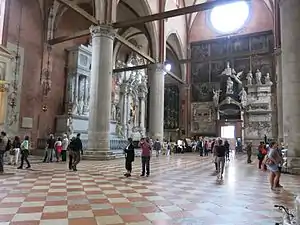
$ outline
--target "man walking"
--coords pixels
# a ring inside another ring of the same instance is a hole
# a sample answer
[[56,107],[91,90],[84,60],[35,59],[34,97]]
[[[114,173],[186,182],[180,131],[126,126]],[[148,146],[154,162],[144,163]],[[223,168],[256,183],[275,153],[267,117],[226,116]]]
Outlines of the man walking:
[[78,165],[80,161],[81,153],[83,151],[82,146],[82,142],[80,138],[80,134],[77,134],[77,135],[73,143],[73,163],[72,167],[73,171],[77,171],[77,165]]
[[7,149],[8,141],[8,139],[5,132],[3,130],[0,135],[0,174],[3,174],[4,172],[4,155]]

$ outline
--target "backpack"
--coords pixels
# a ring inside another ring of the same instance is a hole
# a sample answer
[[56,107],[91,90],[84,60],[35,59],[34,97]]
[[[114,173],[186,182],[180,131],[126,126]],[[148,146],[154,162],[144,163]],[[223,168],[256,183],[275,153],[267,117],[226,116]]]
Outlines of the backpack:
[[12,147],[12,145],[10,139],[8,139],[8,140],[5,151],[9,151]]

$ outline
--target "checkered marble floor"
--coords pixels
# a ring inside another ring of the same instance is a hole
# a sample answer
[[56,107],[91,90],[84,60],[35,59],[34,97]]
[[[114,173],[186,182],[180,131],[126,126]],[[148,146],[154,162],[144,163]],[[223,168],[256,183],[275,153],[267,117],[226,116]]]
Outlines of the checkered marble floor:
[[295,196],[300,190],[300,177],[283,174],[282,181],[284,188],[280,193],[274,193],[270,191],[267,179],[267,173],[257,170],[255,165],[247,165],[243,156],[233,159],[227,164],[223,183],[218,182],[213,174],[214,166],[210,157],[206,158],[193,154],[153,157],[151,163],[152,170],[150,177],[140,177],[140,158],[135,159],[133,176],[129,178],[123,177],[124,167],[124,160],[120,159],[111,161],[100,162],[92,161],[82,161],[78,168],[78,172],[67,171],[67,165],[62,163],[42,164],[32,164],[32,170],[16,170],[12,167],[6,166],[6,174],[0,177],[0,225],[146,225],[150,224],[193,225],[214,225],[272,225],[282,214],[272,208],[274,204],[281,204],[292,206]]

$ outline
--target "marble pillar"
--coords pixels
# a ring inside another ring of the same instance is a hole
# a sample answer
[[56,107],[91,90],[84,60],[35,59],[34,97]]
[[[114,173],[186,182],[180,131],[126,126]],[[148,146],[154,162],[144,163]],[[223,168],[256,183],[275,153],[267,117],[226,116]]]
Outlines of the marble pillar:
[[165,73],[163,64],[154,64],[149,66],[148,71],[148,76],[150,88],[150,93],[149,91],[150,96],[149,113],[149,136],[153,139],[158,139],[163,142],[164,134],[164,77]]
[[112,79],[113,53],[113,44],[115,35],[115,31],[111,26],[105,25],[100,25],[98,26],[91,26],[90,30],[92,37],[92,60],[90,90],[90,108],[89,117],[88,140],[88,149],[85,153],[84,157],[88,159],[102,160],[107,159],[114,158],[114,156],[110,150],[110,127],[111,105]]
[[299,53],[300,45],[300,31],[299,27],[300,15],[300,0],[281,0],[280,3],[281,23],[282,53],[282,92],[283,124],[283,130],[285,141],[288,146],[288,165],[292,173],[300,173],[300,102],[300,78],[299,74],[300,70],[300,51]]
[[141,131],[142,136],[145,136],[145,122],[146,106],[145,100],[146,98],[146,93],[140,93],[140,120],[140,124],[139,124]]
[[277,49],[275,54],[276,60],[276,66],[277,84],[277,113],[278,139],[279,143],[283,141],[284,134],[283,136],[283,119],[282,92],[282,65],[281,50]]

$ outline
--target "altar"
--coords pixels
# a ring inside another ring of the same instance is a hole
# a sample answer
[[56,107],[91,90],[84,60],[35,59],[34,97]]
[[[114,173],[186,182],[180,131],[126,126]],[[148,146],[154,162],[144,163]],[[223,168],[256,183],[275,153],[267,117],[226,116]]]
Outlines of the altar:
[[[146,130],[145,126],[146,116],[146,102],[148,90],[147,81],[147,76],[144,68],[141,70],[113,73],[111,110],[110,131],[110,144],[111,150],[117,152],[125,147],[129,137],[136,141],[145,136]],[[65,94],[64,115],[56,115],[56,134],[60,135],[66,132],[69,136],[73,136],[80,132],[84,147],[87,147],[87,142],[90,93],[91,56],[91,46],[80,45],[76,47],[68,49],[67,82]],[[132,53],[125,62],[117,61],[115,67],[120,68],[143,65],[145,61],[137,55]]]

